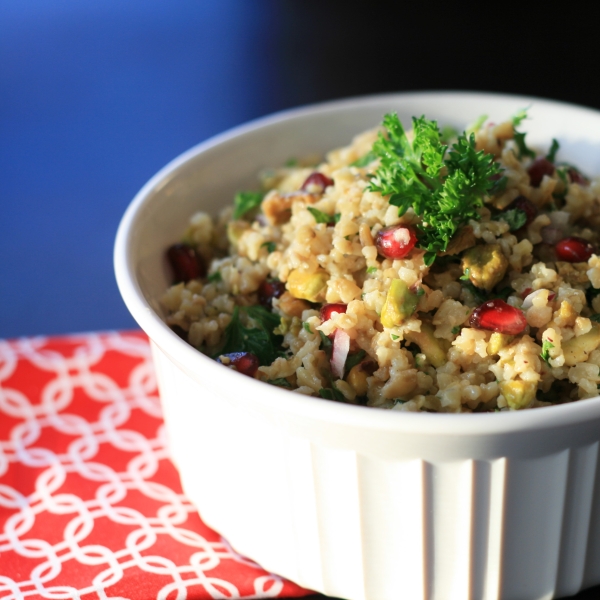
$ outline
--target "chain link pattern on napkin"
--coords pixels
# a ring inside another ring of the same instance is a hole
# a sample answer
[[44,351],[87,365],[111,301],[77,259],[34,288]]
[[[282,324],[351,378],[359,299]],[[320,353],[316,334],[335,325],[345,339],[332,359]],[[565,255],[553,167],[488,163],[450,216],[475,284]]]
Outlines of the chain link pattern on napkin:
[[92,334],[55,338],[29,338],[0,342],[0,569],[0,599],[51,598],[112,598],[182,600],[186,598],[258,598],[305,595],[307,591],[266,571],[236,553],[224,539],[203,524],[193,506],[182,493],[178,476],[169,458],[148,340],[141,332]]

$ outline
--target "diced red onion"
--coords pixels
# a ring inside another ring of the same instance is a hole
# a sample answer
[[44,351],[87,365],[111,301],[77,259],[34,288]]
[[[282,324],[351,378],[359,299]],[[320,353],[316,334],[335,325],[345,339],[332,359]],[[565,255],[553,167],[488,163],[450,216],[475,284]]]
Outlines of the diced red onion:
[[332,374],[338,379],[342,379],[344,375],[344,370],[345,364],[350,348],[350,337],[344,329],[337,328],[334,335],[331,363]]

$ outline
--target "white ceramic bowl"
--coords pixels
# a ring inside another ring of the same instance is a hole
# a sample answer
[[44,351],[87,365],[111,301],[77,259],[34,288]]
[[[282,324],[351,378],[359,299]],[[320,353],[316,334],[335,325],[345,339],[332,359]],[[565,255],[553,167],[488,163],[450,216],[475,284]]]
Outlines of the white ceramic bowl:
[[442,123],[462,127],[484,112],[497,123],[529,105],[528,142],[547,146],[553,136],[561,140],[561,158],[579,164],[586,173],[600,173],[600,114],[589,109],[531,98],[469,93],[415,93],[358,98],[288,111],[241,126],[195,147],[171,162],[145,185],[125,212],[115,243],[115,266],[118,284],[128,308],[152,341],[171,448],[186,492],[208,524],[225,536],[236,549],[269,569],[313,590],[349,599],[529,599],[568,595],[600,582],[600,480],[599,476],[600,398],[560,406],[500,414],[412,414],[341,404],[287,392],[226,369],[183,342],[164,324],[158,299],[170,282],[163,253],[179,237],[190,215],[199,208],[214,212],[231,201],[235,191],[254,185],[260,168],[282,164],[288,157],[324,151],[348,143],[354,135],[379,123],[386,112],[397,111],[404,122],[421,113]]

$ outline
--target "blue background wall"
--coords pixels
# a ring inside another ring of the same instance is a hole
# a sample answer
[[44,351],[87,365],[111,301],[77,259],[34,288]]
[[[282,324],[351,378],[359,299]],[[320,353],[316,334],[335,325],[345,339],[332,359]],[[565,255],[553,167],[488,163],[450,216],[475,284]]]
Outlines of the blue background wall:
[[119,218],[138,189],[164,164],[191,146],[238,123],[290,106],[348,95],[412,89],[476,89],[541,95],[600,107],[595,79],[600,51],[595,30],[598,15],[565,6],[552,17],[554,26],[543,25],[550,15],[537,8],[520,7],[518,14],[482,15],[450,4],[433,12],[428,5],[397,3],[395,8],[375,2],[299,0],[1,0],[0,5],[0,337],[131,327],[135,326],[119,297],[112,270],[112,246]]

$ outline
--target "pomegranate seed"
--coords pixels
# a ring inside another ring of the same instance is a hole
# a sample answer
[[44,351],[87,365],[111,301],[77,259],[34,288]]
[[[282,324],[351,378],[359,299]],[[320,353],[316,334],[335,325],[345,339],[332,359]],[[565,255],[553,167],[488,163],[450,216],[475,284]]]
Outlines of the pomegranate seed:
[[202,277],[206,274],[206,268],[202,259],[194,249],[184,244],[179,243],[170,247],[167,251],[167,256],[175,276],[176,282],[189,282],[190,280]]
[[377,232],[375,242],[379,254],[387,258],[394,259],[400,259],[408,255],[415,245],[417,241],[416,235],[412,229],[399,225],[384,228]]
[[261,283],[258,289],[258,299],[259,303],[267,308],[271,308],[273,299],[282,296],[285,291],[285,284],[276,279],[267,279]]
[[342,314],[346,313],[347,308],[347,304],[337,303],[330,303],[322,306],[320,310],[320,317],[323,322],[328,320],[332,318],[336,312]]
[[567,172],[572,183],[575,183],[581,185],[587,185],[590,183],[576,168],[570,167]]
[[322,194],[327,187],[334,185],[333,180],[321,173],[317,172],[313,172],[304,182],[300,189],[309,193],[317,193]]
[[530,167],[529,166],[528,172],[530,179],[530,184],[534,187],[539,187],[544,175],[550,176],[554,173],[555,169],[554,165],[550,161],[543,157],[540,157],[535,159]]
[[518,196],[514,201],[509,204],[503,212],[514,209],[518,209],[524,212],[527,218],[525,226],[529,225],[536,217],[538,214],[538,210],[536,206],[529,200],[523,196]]
[[524,299],[534,290],[531,288],[526,288],[521,294],[521,298]]
[[516,335],[522,332],[527,325],[526,317],[522,311],[514,307],[499,299],[495,299],[484,303],[475,309],[471,315],[469,321],[470,326],[475,328],[488,330],[510,335]]
[[595,253],[595,249],[593,245],[586,240],[579,237],[568,237],[558,242],[555,246],[556,254],[559,260],[569,262],[584,262],[588,260],[591,255]]
[[233,366],[238,372],[251,377],[255,376],[259,366],[259,362],[258,358],[255,354],[248,352],[236,352],[227,354],[219,356],[218,361],[227,366]]

